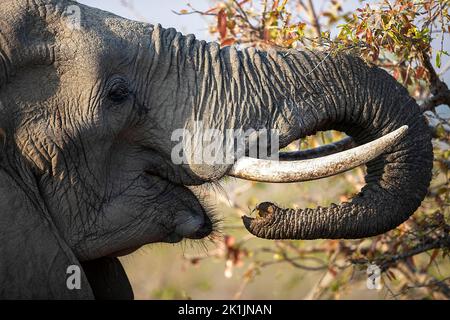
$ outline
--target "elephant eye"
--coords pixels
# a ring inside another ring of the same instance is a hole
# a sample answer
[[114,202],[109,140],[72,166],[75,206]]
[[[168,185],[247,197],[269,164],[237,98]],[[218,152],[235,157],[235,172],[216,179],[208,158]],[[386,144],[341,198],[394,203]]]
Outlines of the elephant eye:
[[120,81],[122,82],[117,82],[112,84],[109,91],[108,95],[109,99],[116,103],[122,103],[127,100],[130,95],[130,91],[128,86],[126,82]]

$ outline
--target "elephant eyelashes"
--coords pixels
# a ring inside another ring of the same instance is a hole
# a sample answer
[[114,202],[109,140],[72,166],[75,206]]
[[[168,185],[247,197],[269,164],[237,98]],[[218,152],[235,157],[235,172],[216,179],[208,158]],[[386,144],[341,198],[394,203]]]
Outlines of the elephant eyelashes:
[[126,101],[130,95],[130,91],[128,86],[126,83],[122,82],[115,82],[111,87],[108,94],[109,99],[116,103],[122,103]]

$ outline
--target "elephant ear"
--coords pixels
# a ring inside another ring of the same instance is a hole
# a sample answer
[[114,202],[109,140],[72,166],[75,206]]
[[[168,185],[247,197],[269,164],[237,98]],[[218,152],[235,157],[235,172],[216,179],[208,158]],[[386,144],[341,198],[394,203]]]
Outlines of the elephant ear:
[[[34,190],[26,190],[9,174],[4,170],[0,168],[0,299],[90,299],[94,298],[93,294],[83,270],[73,253],[60,236],[57,230],[44,207],[32,195]],[[24,188],[31,188],[28,184]],[[77,284],[77,276],[80,276]]]

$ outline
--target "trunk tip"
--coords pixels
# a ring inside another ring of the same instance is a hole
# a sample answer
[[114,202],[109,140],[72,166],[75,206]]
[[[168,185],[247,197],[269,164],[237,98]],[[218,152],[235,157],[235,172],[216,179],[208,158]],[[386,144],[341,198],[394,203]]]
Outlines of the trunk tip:
[[277,207],[272,203],[268,202],[264,202],[256,206],[256,208],[251,212],[256,212],[256,217],[254,218],[247,216],[242,216],[243,223],[245,227],[249,232],[258,237],[264,238],[268,238],[267,235],[261,235],[261,228],[263,224],[267,226],[273,223],[274,218]]

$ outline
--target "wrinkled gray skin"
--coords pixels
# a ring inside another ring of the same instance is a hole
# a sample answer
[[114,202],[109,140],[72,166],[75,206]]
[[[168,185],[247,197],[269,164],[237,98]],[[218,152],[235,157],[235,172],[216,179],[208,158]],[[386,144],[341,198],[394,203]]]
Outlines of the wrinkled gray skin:
[[[71,30],[63,13],[71,1],[48,1],[0,0],[0,194],[0,297],[12,298],[132,298],[132,292],[123,269],[115,256],[145,244],[159,242],[177,242],[184,238],[203,238],[211,233],[212,223],[197,197],[185,186],[220,180],[231,166],[174,166],[170,160],[172,131],[179,128],[190,128],[195,120],[202,120],[209,127],[222,130],[228,128],[275,128],[281,131],[281,146],[321,130],[338,129],[350,135],[359,143],[365,143],[406,124],[410,127],[407,136],[387,154],[369,163],[365,189],[350,202],[323,208],[300,210],[281,209],[271,204],[259,205],[262,218],[243,220],[251,233],[264,238],[360,238],[382,233],[400,224],[414,212],[425,196],[431,175],[432,149],[426,123],[413,99],[385,72],[349,55],[327,56],[315,52],[239,50],[232,47],[220,49],[217,44],[198,41],[191,35],[183,36],[174,30],[127,20],[99,10],[80,5],[82,17],[81,30]],[[82,290],[68,290],[66,286],[66,268],[82,263]]]

